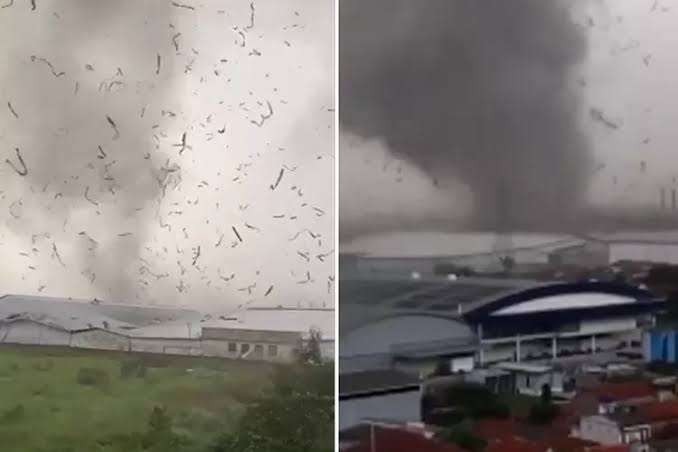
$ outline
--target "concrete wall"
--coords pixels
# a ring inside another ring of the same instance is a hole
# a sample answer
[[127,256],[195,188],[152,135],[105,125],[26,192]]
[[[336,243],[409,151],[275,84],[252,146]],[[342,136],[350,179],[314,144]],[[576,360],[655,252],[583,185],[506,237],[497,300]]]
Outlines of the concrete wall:
[[137,338],[133,337],[131,340],[131,350],[137,352],[155,353],[162,354],[193,355],[199,356],[203,354],[199,340],[185,339],[151,338]]
[[[289,362],[295,359],[296,346],[291,344],[252,343],[252,342],[212,340],[210,339],[202,339],[202,348],[206,356],[213,356],[236,359],[243,355],[243,345],[246,344],[249,348],[247,354],[243,359],[254,360],[262,360],[274,362]],[[261,346],[262,356],[255,353],[257,345]],[[270,353],[269,346],[275,346],[275,354]]]
[[582,439],[596,442],[604,445],[621,444],[623,439],[620,429],[614,422],[603,416],[587,416],[580,419],[579,434]]
[[450,368],[452,372],[469,372],[473,370],[474,366],[474,356],[464,356],[462,357],[456,357],[451,360]]
[[678,264],[678,244],[663,244],[641,243],[612,243],[609,245],[610,253],[610,263],[616,262],[622,260],[642,261],[662,263]]
[[581,321],[579,331],[586,334],[594,333],[598,334],[603,333],[624,331],[636,329],[636,318],[622,318],[620,319],[609,319],[587,320]]
[[394,421],[409,422],[421,421],[421,395],[419,390],[413,390],[413,391],[391,394],[357,398],[346,400],[340,400],[339,405],[339,429],[342,430],[359,424],[362,420],[369,419],[385,419]]
[[70,332],[28,320],[17,320],[12,322],[8,322],[0,324],[0,342],[9,343],[39,345],[49,345],[68,346],[70,342]]
[[[196,356],[207,356],[275,362],[290,362],[296,359],[297,341],[290,343],[288,334],[268,336],[245,334],[241,336],[234,335],[232,340],[208,339],[155,338],[131,337],[111,331],[100,329],[72,332],[63,330],[29,320],[16,320],[12,322],[0,323],[0,342],[33,345],[55,345],[89,349],[111,350]],[[327,340],[320,344],[322,358],[329,360],[334,360],[334,341]],[[271,339],[285,339],[287,342],[275,343]],[[255,342],[250,339],[266,339]],[[295,337],[300,337],[299,333],[294,333]]]

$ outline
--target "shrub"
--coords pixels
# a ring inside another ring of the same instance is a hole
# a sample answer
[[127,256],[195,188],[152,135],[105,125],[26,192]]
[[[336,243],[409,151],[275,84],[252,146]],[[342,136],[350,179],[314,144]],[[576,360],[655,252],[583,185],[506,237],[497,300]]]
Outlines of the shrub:
[[528,419],[530,423],[537,425],[543,425],[548,424],[554,419],[558,416],[560,410],[558,406],[554,404],[550,403],[545,403],[541,401],[532,406],[530,410]]
[[454,444],[467,451],[478,452],[484,450],[487,444],[485,440],[474,435],[470,431],[467,426],[460,426],[442,430],[438,435],[438,439]]
[[42,372],[53,370],[51,369],[55,366],[52,360],[48,359],[47,360],[43,360],[36,362],[32,366],[34,370],[39,371],[44,371]]
[[103,388],[107,388],[110,384],[110,379],[109,375],[105,370],[94,368],[84,368],[80,368],[77,374],[77,382],[82,385],[89,386],[93,386]]
[[147,368],[143,360],[139,359],[126,359],[121,362],[120,367],[120,375],[122,379],[129,378],[144,378],[147,373]]
[[0,416],[0,420],[3,422],[12,422],[20,420],[24,418],[25,414],[25,407],[21,404],[19,404],[6,411]]

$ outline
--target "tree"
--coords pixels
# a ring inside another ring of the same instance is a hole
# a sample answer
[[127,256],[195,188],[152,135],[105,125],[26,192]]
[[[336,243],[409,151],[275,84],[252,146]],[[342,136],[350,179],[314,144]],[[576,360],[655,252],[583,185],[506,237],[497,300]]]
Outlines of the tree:
[[551,388],[549,384],[546,383],[542,385],[541,396],[541,402],[544,404],[551,404],[552,402],[552,393]]
[[312,328],[309,331],[309,336],[307,340],[301,342],[298,348],[298,357],[300,362],[304,364],[320,364],[323,362],[321,348],[322,336],[319,330]]
[[534,424],[541,425],[550,423],[553,419],[557,417],[560,411],[558,406],[553,403],[552,398],[552,392],[549,384],[543,384],[540,400],[530,408],[529,417],[529,421]]
[[210,452],[310,452],[331,451],[333,442],[334,394],[332,365],[311,366],[307,365],[298,365],[281,368],[273,377],[274,387],[248,407],[234,432],[221,435],[212,445]]

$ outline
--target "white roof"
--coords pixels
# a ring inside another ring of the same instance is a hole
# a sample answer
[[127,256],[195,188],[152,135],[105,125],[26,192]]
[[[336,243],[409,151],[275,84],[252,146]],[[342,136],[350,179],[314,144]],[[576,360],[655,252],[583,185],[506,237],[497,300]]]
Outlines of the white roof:
[[306,335],[312,329],[319,330],[323,340],[334,340],[335,336],[335,309],[308,309],[286,308],[252,308],[231,315],[235,320],[212,319],[202,323],[202,327],[219,328],[228,328],[254,330],[288,332],[299,332]]
[[[357,254],[364,257],[387,258],[410,258],[457,257],[481,255],[495,252],[494,246],[498,237],[493,233],[465,232],[448,233],[434,232],[394,232],[360,237],[347,243],[343,243],[339,251],[343,254]],[[557,235],[516,233],[511,236],[513,248],[546,252],[552,249],[583,243],[582,239],[571,235]]]
[[624,232],[612,233],[608,234],[592,235],[593,239],[607,242],[646,243],[669,244],[674,244],[678,245],[678,230],[667,230],[663,231],[646,231]]

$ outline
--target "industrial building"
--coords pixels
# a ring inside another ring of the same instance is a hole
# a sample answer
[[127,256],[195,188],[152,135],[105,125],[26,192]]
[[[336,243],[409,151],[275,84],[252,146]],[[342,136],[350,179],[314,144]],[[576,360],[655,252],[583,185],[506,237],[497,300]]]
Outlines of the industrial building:
[[63,346],[104,350],[199,356],[208,356],[276,362],[289,362],[296,358],[295,352],[308,340],[311,330],[319,335],[321,353],[324,359],[333,359],[334,339],[334,313],[333,309],[252,308],[225,315],[204,314],[195,310],[171,307],[110,304],[96,300],[91,301],[46,297],[7,295],[0,297],[0,343],[14,344]]
[[599,282],[564,283],[560,282],[540,282],[508,279],[420,277],[413,279],[394,279],[340,280],[340,326],[342,334],[340,342],[340,370],[350,372],[379,368],[415,369],[423,373],[430,372],[440,359],[448,359],[451,372],[468,371],[474,367],[506,361],[551,360],[574,354],[627,348],[642,341],[641,329],[653,325],[654,313],[663,303],[646,290],[628,286]]

